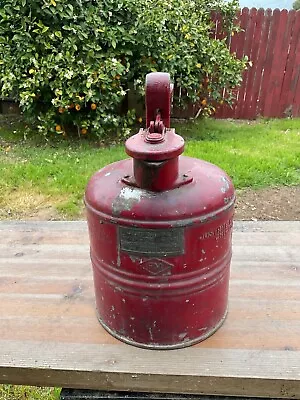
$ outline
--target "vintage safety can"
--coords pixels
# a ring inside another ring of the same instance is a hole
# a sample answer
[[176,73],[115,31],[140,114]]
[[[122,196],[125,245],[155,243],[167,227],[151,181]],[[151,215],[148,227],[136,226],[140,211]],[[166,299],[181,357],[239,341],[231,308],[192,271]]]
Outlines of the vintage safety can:
[[131,158],[116,162],[105,167],[96,173],[88,183],[85,196],[95,291],[97,313],[100,322],[109,333],[127,343],[151,349],[170,349],[184,347],[202,341],[214,333],[223,324],[227,311],[228,289],[232,248],[232,229],[235,195],[231,180],[223,170],[207,162],[181,155],[184,150],[184,141],[170,126],[170,110],[172,89],[168,73],[151,73],[146,76],[146,127],[127,140],[125,146],[126,152]]

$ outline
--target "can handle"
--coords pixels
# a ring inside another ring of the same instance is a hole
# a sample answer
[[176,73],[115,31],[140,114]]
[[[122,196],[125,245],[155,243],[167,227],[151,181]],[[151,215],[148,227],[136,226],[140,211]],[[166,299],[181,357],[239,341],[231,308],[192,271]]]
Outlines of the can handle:
[[173,89],[170,79],[170,74],[162,72],[155,72],[147,74],[146,79],[146,91],[145,95],[146,101],[146,127],[149,128],[152,121],[157,121],[157,116],[160,116],[160,120],[164,123],[163,124],[166,128],[170,128],[171,101]]

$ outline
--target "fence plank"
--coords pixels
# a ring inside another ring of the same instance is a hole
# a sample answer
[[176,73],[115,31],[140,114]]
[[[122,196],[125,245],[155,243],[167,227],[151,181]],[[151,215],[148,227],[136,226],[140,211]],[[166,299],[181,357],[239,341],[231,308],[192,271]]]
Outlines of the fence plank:
[[[238,100],[239,86],[232,91],[232,94],[234,98],[231,108],[227,105],[223,105],[222,113],[222,117],[232,118],[234,116],[237,105]],[[237,55],[237,53],[241,45],[241,40],[244,40],[241,35],[238,33],[233,35],[232,35],[230,39],[230,49],[231,53]],[[243,24],[242,16],[242,12],[241,9],[239,13],[237,16],[237,21],[242,21]]]
[[[294,89],[294,94],[292,106],[292,116],[297,118],[300,114],[300,43],[299,38],[297,41],[296,54],[293,73],[292,82],[291,82],[293,86],[292,89]],[[299,19],[299,16],[300,12],[297,12],[298,17]]]
[[294,65],[296,54],[296,49],[298,38],[300,31],[300,13],[296,13],[294,10],[289,12],[291,13],[289,14],[294,15],[294,21],[291,33],[290,43],[288,45],[288,52],[286,64],[285,71],[281,93],[280,104],[280,108],[279,115],[284,117],[291,113],[292,111],[291,105],[293,100],[293,96],[291,96],[290,83],[291,82]]
[[[249,30],[248,29],[249,25],[251,28],[251,18],[250,11],[248,8],[244,8],[242,12],[243,16],[244,16],[244,20],[241,21],[241,28],[245,31],[243,45],[241,44],[241,49],[237,52],[238,57],[243,57],[244,55],[248,55],[250,45],[251,45],[248,34]],[[243,74],[243,80],[241,86],[240,86],[238,95],[237,100],[237,105],[235,109],[234,119],[235,118],[239,118],[240,116],[240,110],[241,104],[244,100],[245,87],[247,79],[248,71],[249,70],[245,70]]]
[[[234,47],[232,47],[232,51],[235,51],[237,58],[241,59],[244,55],[244,46],[246,35],[247,28],[249,17],[249,9],[245,7],[242,10],[240,16],[240,23],[241,31],[232,37],[232,42]],[[216,118],[235,118],[235,117],[239,103],[239,99],[240,87],[236,87],[235,94],[236,99],[231,107],[224,105],[220,107],[216,115]],[[226,98],[226,91],[224,96]],[[244,72],[243,76],[246,73]]]
[[257,46],[258,46],[256,58],[252,57],[253,66],[254,72],[254,77],[253,81],[251,101],[249,104],[249,118],[255,118],[257,115],[257,111],[262,80],[264,64],[265,52],[267,39],[268,37],[271,18],[271,14],[270,10],[266,13],[264,9],[259,9],[258,13],[260,17],[258,18],[262,18],[261,25],[258,21],[255,40],[257,41]]
[[240,14],[240,25],[244,31],[231,38],[230,50],[240,58],[247,54],[253,63],[253,67],[244,72],[242,85],[232,92],[235,98],[232,108],[225,106],[219,107],[215,118],[234,118],[251,119],[260,116],[275,117],[300,116],[300,44],[299,40],[300,34],[300,12],[281,10],[259,10],[244,8]]
[[[244,55],[251,59],[252,50],[254,41],[254,34],[256,22],[257,12],[256,8],[252,8],[249,13],[249,19],[247,32],[244,49]],[[251,69],[248,68],[246,71],[243,82],[240,92],[241,100],[238,105],[238,109],[237,118],[244,118],[243,112],[246,101],[247,91],[248,88],[250,91],[250,85],[248,86],[249,81],[251,73]]]
[[279,79],[278,84],[274,89],[273,94],[273,100],[272,109],[275,117],[283,117],[282,108],[282,93],[284,85],[284,82],[288,60],[290,47],[295,20],[295,10],[288,11],[283,9],[282,14],[287,14],[287,19],[285,22],[285,31],[281,39],[281,44],[278,48],[278,64],[277,66]]
[[261,99],[258,111],[260,115],[264,115],[265,109],[269,107],[267,103],[271,100],[268,95],[270,81],[270,77],[271,73],[274,54],[274,47],[276,39],[277,30],[280,16],[280,10],[274,10],[271,20],[270,28],[268,38],[266,45],[266,52],[264,64],[264,68],[263,79],[261,87],[261,91],[260,93]]
[[299,39],[300,31],[300,12],[295,12],[295,19],[291,39],[289,46],[289,52],[285,71],[285,75],[282,90],[281,101],[280,114],[286,117],[288,116],[292,116],[292,108],[294,96],[295,86],[295,72],[297,68],[296,62],[297,48]]
[[296,52],[295,68],[295,75],[294,73],[295,78],[294,83],[295,81],[295,88],[292,109],[292,116],[297,118],[300,114],[300,41],[298,41],[298,44]]
[[277,113],[277,106],[279,102],[282,80],[285,68],[285,64],[286,56],[284,50],[281,48],[283,47],[282,43],[285,39],[285,32],[287,28],[288,16],[287,10],[281,10],[276,9],[273,14],[274,22],[272,32],[272,37],[270,41],[273,40],[274,46],[273,55],[270,74],[269,77],[268,93],[266,95],[266,100],[264,112],[264,116],[271,117],[276,117]]
[[252,103],[254,83],[256,76],[258,61],[258,53],[260,45],[260,41],[262,32],[262,27],[264,16],[264,10],[260,9],[253,15],[254,33],[253,31],[252,46],[251,52],[249,55],[249,59],[252,63],[252,67],[249,68],[248,77],[246,87],[246,93],[245,100],[241,106],[241,114],[243,119],[251,119],[255,118],[256,114],[256,108],[254,111],[252,106],[251,108]]

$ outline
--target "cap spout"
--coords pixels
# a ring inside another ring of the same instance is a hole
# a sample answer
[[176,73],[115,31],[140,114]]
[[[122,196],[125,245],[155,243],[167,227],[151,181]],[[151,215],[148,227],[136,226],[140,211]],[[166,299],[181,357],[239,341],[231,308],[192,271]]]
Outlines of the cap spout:
[[184,152],[184,141],[182,137],[176,134],[174,129],[170,128],[170,107],[172,88],[169,74],[165,73],[152,73],[147,75],[146,82],[146,113],[147,129],[140,129],[139,133],[129,138],[126,142],[125,147],[127,154],[134,159],[134,177],[123,179],[124,182],[145,189],[153,191],[160,191],[169,190],[179,186],[187,181],[179,178],[179,156]]

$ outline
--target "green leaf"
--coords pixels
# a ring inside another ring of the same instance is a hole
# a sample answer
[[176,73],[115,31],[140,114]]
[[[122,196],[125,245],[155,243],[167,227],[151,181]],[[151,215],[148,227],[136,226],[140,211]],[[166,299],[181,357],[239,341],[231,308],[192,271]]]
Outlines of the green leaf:
[[[246,62],[231,55],[224,40],[211,39],[211,12],[215,7],[224,18],[223,27],[229,26],[224,36],[234,30],[234,20],[238,6],[236,0],[225,2],[221,0],[196,0],[188,4],[181,0],[120,0],[100,1],[77,0],[73,2],[68,0],[1,0],[0,15],[0,30],[1,90],[15,93],[21,100],[22,110],[28,112],[40,131],[47,132],[54,127],[58,117],[62,119],[59,123],[66,122],[80,126],[95,126],[98,132],[104,132],[114,124],[130,124],[130,117],[118,115],[123,94],[126,90],[123,82],[137,81],[137,89],[142,92],[146,72],[166,69],[174,80],[179,80],[180,86],[187,95],[180,99],[185,106],[189,100],[196,101],[199,87],[207,76],[210,78],[210,95],[205,94],[209,104],[212,97],[218,98],[224,87],[228,88],[226,100],[231,98],[230,89],[241,82],[241,73]],[[37,112],[33,105],[35,101],[28,93],[42,93],[43,97],[43,108]],[[77,96],[96,99],[97,111],[92,113]],[[80,112],[70,109],[58,116],[58,109],[76,102],[81,106]],[[106,122],[100,118],[101,114],[108,116]],[[123,79],[114,79],[119,74]],[[34,75],[27,72],[34,69]],[[57,95],[57,90],[62,91],[61,95]],[[69,116],[69,121],[62,121]]]
[[42,29],[44,28],[44,23],[43,25],[42,21],[38,21],[40,22],[36,23],[37,26]]

